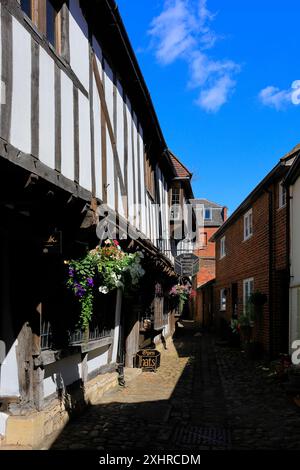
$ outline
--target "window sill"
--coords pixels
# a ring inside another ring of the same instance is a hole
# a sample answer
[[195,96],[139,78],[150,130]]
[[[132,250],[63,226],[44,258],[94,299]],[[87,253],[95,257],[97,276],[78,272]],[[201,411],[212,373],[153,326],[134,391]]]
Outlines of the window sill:
[[86,353],[110,345],[112,342],[112,337],[105,337],[107,338],[102,338],[98,340],[88,342],[84,342],[76,344],[70,344],[67,348],[58,350],[54,350],[50,349],[41,351],[41,362],[43,366],[49,365],[58,361],[66,357],[71,356],[77,353]]
[[243,242],[245,242],[249,240],[253,237],[253,234],[250,235],[246,238],[243,239]]

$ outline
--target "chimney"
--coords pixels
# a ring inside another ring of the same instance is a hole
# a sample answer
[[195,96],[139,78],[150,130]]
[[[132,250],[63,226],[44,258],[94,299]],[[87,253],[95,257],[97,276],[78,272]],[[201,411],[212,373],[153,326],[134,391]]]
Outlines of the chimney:
[[225,206],[224,205],[222,212],[223,221],[224,223],[227,219],[228,208]]

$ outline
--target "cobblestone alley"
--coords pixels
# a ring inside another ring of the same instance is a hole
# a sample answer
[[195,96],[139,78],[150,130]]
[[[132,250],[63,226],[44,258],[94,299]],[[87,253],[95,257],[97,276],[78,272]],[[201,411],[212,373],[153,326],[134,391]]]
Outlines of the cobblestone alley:
[[91,407],[83,414],[70,422],[53,445],[51,449],[95,449],[103,451],[138,450],[164,450],[191,451],[209,449],[297,449],[300,445],[300,409],[289,400],[282,386],[274,378],[262,363],[247,360],[240,351],[221,345],[211,337],[190,329],[168,345],[168,349],[162,355],[162,364],[156,373],[142,373],[127,383],[125,388],[119,388],[107,393],[97,405]]

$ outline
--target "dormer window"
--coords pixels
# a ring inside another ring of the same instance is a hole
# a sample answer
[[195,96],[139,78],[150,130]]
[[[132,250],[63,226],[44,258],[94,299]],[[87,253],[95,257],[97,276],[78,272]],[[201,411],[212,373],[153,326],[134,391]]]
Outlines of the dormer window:
[[212,220],[212,208],[205,208],[204,215],[204,220]]

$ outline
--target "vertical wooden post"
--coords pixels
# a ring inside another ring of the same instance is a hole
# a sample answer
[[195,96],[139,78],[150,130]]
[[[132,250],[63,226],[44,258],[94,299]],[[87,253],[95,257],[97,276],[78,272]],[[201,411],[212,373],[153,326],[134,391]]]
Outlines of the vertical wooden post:
[[119,289],[117,290],[116,299],[115,319],[114,338],[113,342],[112,361],[113,363],[117,362],[118,358],[118,351],[120,332],[121,313],[122,305],[122,291],[123,290]]
[[42,319],[42,305],[43,304],[39,303],[36,309],[37,314],[40,327],[39,329],[39,333],[33,331],[32,338],[32,345],[33,367],[33,402],[37,410],[39,411],[43,409],[44,399],[43,384],[44,374],[44,370],[41,363],[40,364],[41,344],[40,335]]

